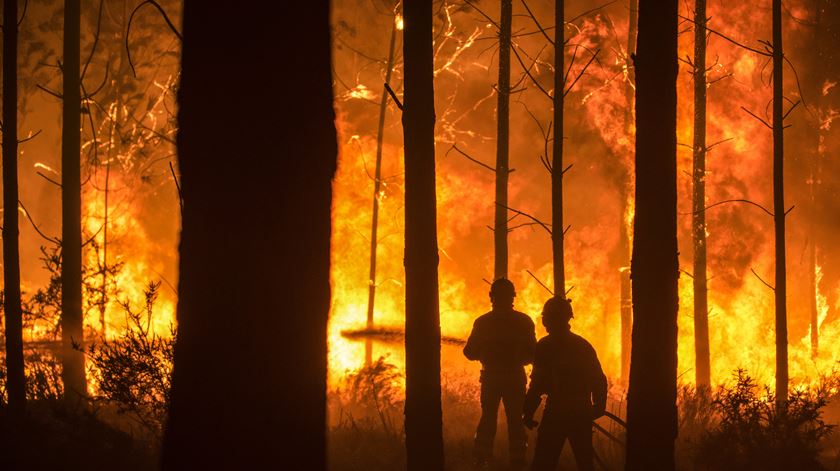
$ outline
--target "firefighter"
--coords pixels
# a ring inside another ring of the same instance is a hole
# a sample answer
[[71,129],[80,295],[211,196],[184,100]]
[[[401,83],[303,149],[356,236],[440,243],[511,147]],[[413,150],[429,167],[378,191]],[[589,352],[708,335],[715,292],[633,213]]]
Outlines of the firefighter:
[[511,281],[501,277],[493,283],[489,293],[492,310],[476,319],[463,352],[469,360],[480,361],[482,367],[480,379],[481,387],[480,397],[481,407],[481,417],[476,431],[474,452],[477,467],[482,468],[489,465],[496,431],[497,415],[500,400],[503,404],[508,428],[509,458],[513,467],[523,467],[525,463],[526,437],[521,412],[524,404],[526,380],[524,366],[532,363],[536,341],[535,326],[531,317],[514,309],[515,288]]
[[604,414],[607,394],[607,381],[594,349],[588,341],[570,331],[569,321],[574,317],[570,301],[554,296],[545,303],[542,314],[542,322],[549,334],[537,343],[530,385],[525,399],[523,423],[530,429],[537,425],[533,417],[544,395],[548,396],[539,429],[531,471],[555,470],[557,466],[565,440],[569,440],[579,470],[594,470],[594,452],[592,443],[593,421]]

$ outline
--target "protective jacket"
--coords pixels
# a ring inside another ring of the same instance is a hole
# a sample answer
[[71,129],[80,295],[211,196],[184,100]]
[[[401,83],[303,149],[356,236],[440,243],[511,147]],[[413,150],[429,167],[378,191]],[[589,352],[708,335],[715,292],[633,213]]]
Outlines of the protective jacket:
[[531,417],[539,406],[542,394],[548,396],[543,420],[553,416],[590,420],[594,417],[602,415],[606,405],[607,389],[607,381],[593,347],[583,338],[569,331],[564,331],[546,336],[537,343],[533,370],[531,376],[531,383],[526,396],[524,410],[525,417]]

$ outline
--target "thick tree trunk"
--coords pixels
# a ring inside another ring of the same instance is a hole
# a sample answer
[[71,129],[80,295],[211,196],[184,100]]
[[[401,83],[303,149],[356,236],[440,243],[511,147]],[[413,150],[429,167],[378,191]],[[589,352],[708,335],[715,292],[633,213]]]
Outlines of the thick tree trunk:
[[433,70],[432,2],[428,0],[406,0],[404,4],[405,24],[404,36],[405,86],[403,118],[405,158],[405,255],[404,260],[406,276],[406,391],[405,420],[407,463],[407,470],[435,471],[443,469],[443,449],[440,374],[440,330],[438,284],[438,251],[436,233],[435,152],[434,132],[435,126]]
[[786,289],[785,213],[784,192],[783,107],[784,103],[783,90],[783,53],[781,19],[781,0],[772,0],[773,68],[773,177],[774,199],[775,255],[776,262],[775,271],[775,318],[776,340],[776,392],[778,405],[783,406],[788,396],[788,355]]
[[494,279],[507,278],[508,274],[508,209],[509,151],[509,111],[510,89],[510,60],[512,13],[512,0],[501,0],[501,10],[499,40],[499,67],[497,113],[497,156],[495,174],[496,178],[494,238],[495,258]]
[[694,255],[693,283],[694,293],[695,366],[695,381],[698,388],[709,387],[711,383],[707,287],[707,254],[705,205],[706,107],[707,84],[706,79],[706,0],[695,0],[694,91],[693,185],[693,201],[692,228]]
[[[203,469],[265,469],[267,464],[286,469],[326,470],[326,429],[327,321],[330,299],[331,182],[335,170],[337,150],[331,84],[329,1],[258,2],[245,9],[222,9],[212,2],[189,2],[184,6],[182,68],[179,96],[178,148],[184,201],[181,232],[178,329],[169,421],[163,443],[162,468],[166,470]],[[264,51],[292,45],[284,49],[283,62],[306,74],[305,80]],[[292,18],[288,27],[278,28],[277,18]]]
[[552,243],[553,263],[554,293],[565,298],[566,288],[564,258],[564,228],[563,205],[563,178],[564,168],[563,163],[564,115],[565,69],[564,61],[565,47],[564,33],[565,29],[564,14],[564,0],[555,0],[554,78],[553,107],[553,143],[552,148],[553,156],[551,170]]
[[80,53],[80,0],[64,0],[64,13],[62,139],[61,157],[62,165],[62,255],[61,274],[62,304],[61,320],[63,349],[62,354],[62,380],[68,405],[74,407],[87,395],[84,354],[73,346],[83,347],[82,275],[81,202],[80,122],[81,118]]
[[22,315],[20,277],[18,194],[17,149],[17,73],[18,15],[17,0],[4,0],[3,7],[3,130],[2,134],[3,214],[2,240],[3,252],[4,297],[6,372],[6,387],[9,411],[12,416],[20,416],[24,411],[26,399],[22,334]]
[[626,470],[674,470],[674,443],[677,432],[677,411],[676,406],[678,279],[676,160],[676,131],[677,23],[678,1],[659,2],[640,0],[638,46],[635,62],[636,74],[636,205],[631,268],[633,307],[632,353],[628,397],[628,422]]
[[[632,221],[629,217],[630,169],[628,165],[622,169],[622,176],[620,184],[620,227],[619,240],[620,262],[620,318],[621,340],[621,380],[625,385],[629,376],[631,346],[632,308],[630,270],[630,233],[632,229]],[[629,0],[629,18],[626,65],[628,75],[625,87],[625,101],[624,128],[629,141],[633,127],[633,116],[632,109],[634,101],[635,85],[635,75],[632,57],[636,49],[637,19],[637,0]],[[633,151],[628,145],[628,153]]]

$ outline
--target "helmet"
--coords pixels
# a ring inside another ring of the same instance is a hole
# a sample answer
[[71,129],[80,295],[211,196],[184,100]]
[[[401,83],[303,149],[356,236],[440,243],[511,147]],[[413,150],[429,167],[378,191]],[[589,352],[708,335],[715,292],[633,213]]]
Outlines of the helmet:
[[508,298],[513,299],[516,295],[515,289],[513,283],[509,280],[505,278],[499,278],[492,283],[490,291],[490,295],[491,299]]
[[543,311],[543,316],[552,318],[562,322],[567,322],[568,320],[573,318],[573,311],[570,300],[568,299],[555,296],[551,298],[544,304]]

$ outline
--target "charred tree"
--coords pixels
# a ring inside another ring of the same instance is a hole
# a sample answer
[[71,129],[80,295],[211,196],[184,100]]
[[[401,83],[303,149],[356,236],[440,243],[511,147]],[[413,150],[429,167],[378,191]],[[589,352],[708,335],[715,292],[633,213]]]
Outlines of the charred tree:
[[817,235],[816,222],[819,216],[817,210],[818,190],[821,171],[820,167],[821,151],[821,108],[822,86],[827,77],[825,63],[824,50],[823,0],[816,0],[814,4],[813,37],[813,47],[815,51],[813,55],[812,67],[815,72],[810,80],[810,91],[813,120],[808,129],[811,149],[809,161],[809,182],[808,189],[809,213],[808,234],[809,244],[807,250],[809,314],[811,353],[812,358],[816,358],[819,353],[819,315],[817,305],[818,290],[816,272],[818,260],[817,255]]
[[407,469],[428,471],[443,470],[443,447],[440,372],[440,331],[438,277],[438,253],[436,227],[435,148],[434,134],[435,123],[433,71],[432,0],[405,0],[404,5],[405,28],[404,33],[404,109],[402,120],[404,131],[405,175],[405,253],[404,260],[406,276],[406,391],[405,418]]
[[[326,429],[327,322],[330,300],[331,181],[335,172],[337,149],[332,90],[329,1],[286,2],[259,2],[246,9],[222,9],[212,2],[190,2],[184,7],[182,69],[179,91],[179,131],[177,139],[183,196],[177,340],[169,420],[162,449],[162,469],[264,469],[267,462],[284,469],[326,470]],[[307,74],[304,81],[265,49],[291,45],[284,49],[284,62]],[[279,17],[295,19],[284,28],[276,26]]]
[[555,5],[554,73],[553,111],[553,134],[551,176],[552,240],[554,293],[565,298],[566,288],[564,258],[564,238],[565,234],[563,212],[563,178],[565,170],[563,166],[564,117],[565,71],[564,61],[565,47],[565,41],[564,0],[556,0]]
[[[621,379],[625,384],[629,376],[631,343],[632,313],[632,308],[630,270],[630,232],[632,228],[632,222],[628,216],[631,208],[629,204],[630,184],[629,166],[623,166],[620,185],[620,227],[619,240],[620,262],[620,318],[621,340]],[[627,54],[625,66],[627,71],[627,82],[625,86],[625,104],[624,123],[625,133],[628,137],[632,135],[633,121],[633,113],[635,73],[632,57],[635,53],[636,48],[637,18],[637,0],[629,0],[629,22],[627,44]],[[628,144],[628,153],[633,151]]]
[[[387,90],[383,87],[380,108],[377,136],[372,217],[370,244],[369,289],[366,321],[368,330],[374,328],[374,314],[376,287],[377,251],[378,241],[378,223],[381,186],[381,176],[382,156],[385,121],[387,112],[388,96]],[[397,25],[396,19],[393,23],[390,39],[388,57],[386,65],[385,81],[386,85],[390,82],[394,61]],[[366,364],[370,364],[372,353],[372,344],[369,338],[366,342]]]
[[82,273],[81,208],[81,164],[80,159],[81,95],[80,72],[80,0],[65,0],[64,9],[62,137],[61,157],[62,167],[61,176],[62,190],[61,309],[62,347],[62,375],[65,397],[69,405],[74,406],[87,396],[84,353],[80,350],[83,346]]
[[694,256],[693,279],[694,310],[695,362],[695,381],[698,388],[708,388],[711,383],[710,352],[708,318],[707,269],[707,251],[705,209],[706,143],[706,100],[707,90],[706,67],[706,49],[707,33],[706,0],[695,0],[694,61],[693,67],[694,93],[693,166],[692,178],[693,184],[693,196],[692,229]]
[[4,287],[3,310],[5,319],[6,387],[9,411],[12,416],[20,416],[24,411],[26,400],[22,332],[22,313],[20,279],[19,228],[18,202],[17,139],[17,110],[18,102],[17,93],[18,23],[17,0],[3,0],[3,121],[2,132],[3,222],[2,231]]
[[786,210],[784,206],[784,161],[783,138],[784,125],[783,64],[784,59],[783,52],[781,16],[781,0],[772,0],[772,35],[773,91],[773,171],[775,250],[775,320],[776,342],[776,393],[778,405],[783,406],[787,400],[788,390],[788,340],[787,329],[786,280],[785,222]]
[[676,102],[678,1],[662,2],[639,0],[638,48],[635,58],[636,82],[636,183],[635,198],[636,204],[631,268],[633,311],[632,347],[627,410],[628,418],[626,470],[674,470],[674,443],[677,432],[677,357],[678,261],[677,228]]
[[495,172],[496,182],[494,237],[495,262],[494,273],[494,279],[507,278],[508,274],[508,209],[509,154],[510,64],[511,34],[512,20],[512,0],[501,0],[501,11],[499,37],[499,73],[497,91],[497,155]]

